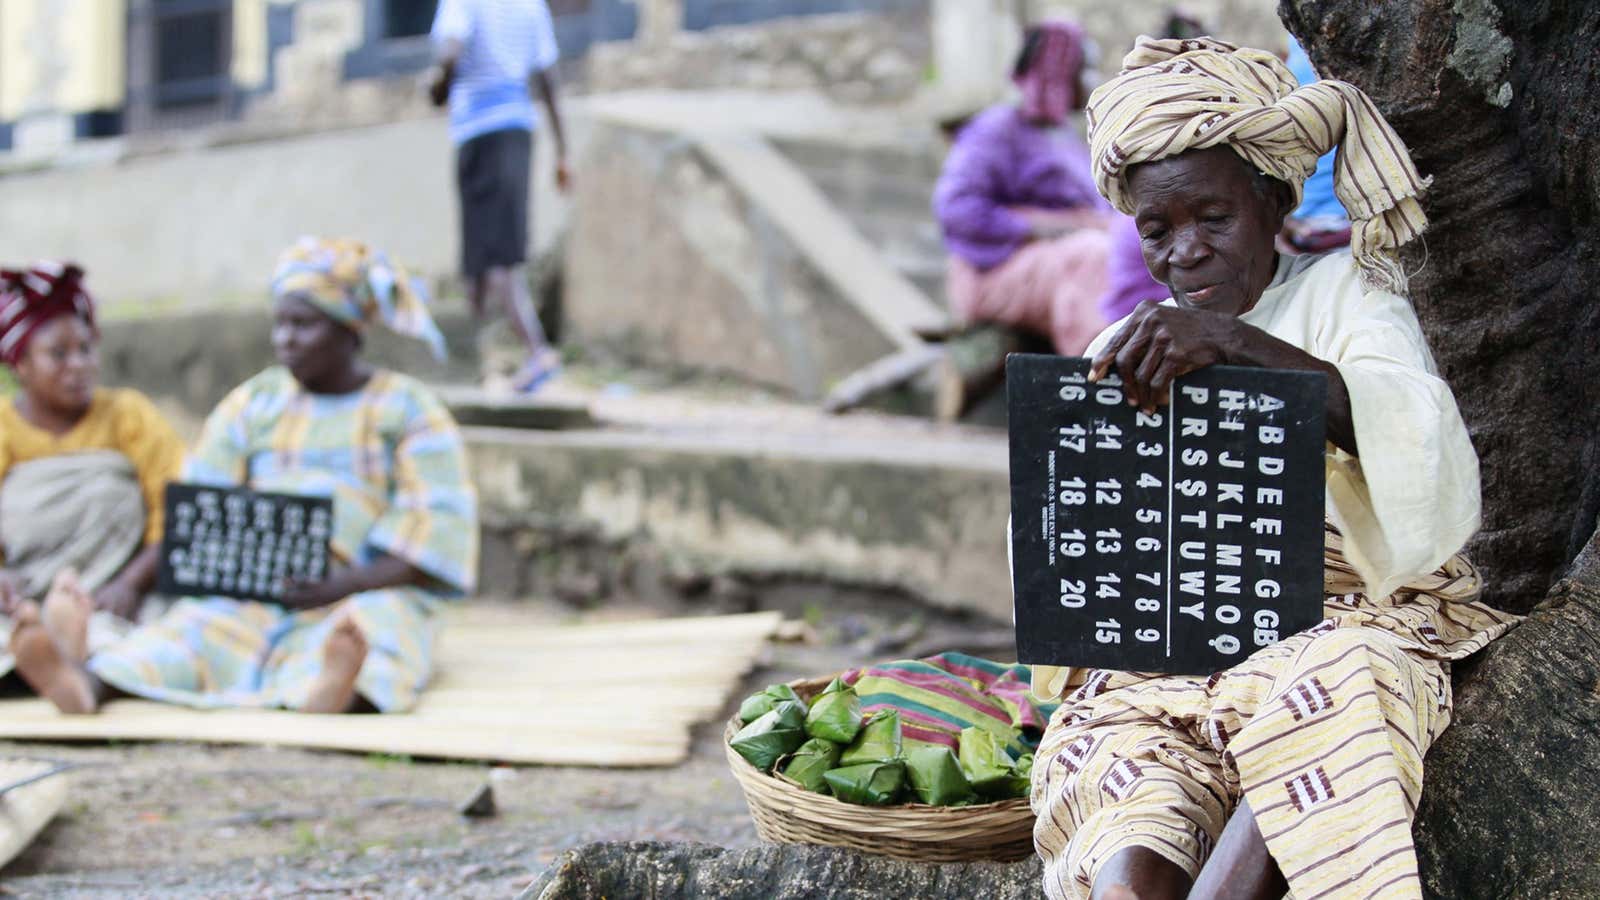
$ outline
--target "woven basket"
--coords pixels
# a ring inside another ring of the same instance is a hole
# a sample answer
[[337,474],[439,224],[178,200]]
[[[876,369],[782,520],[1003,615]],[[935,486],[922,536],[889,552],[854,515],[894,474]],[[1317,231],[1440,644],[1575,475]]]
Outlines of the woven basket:
[[[760,838],[769,842],[838,846],[915,862],[1017,861],[1031,856],[1034,818],[1026,799],[1013,799],[976,806],[942,807],[919,804],[873,807],[845,803],[829,796],[812,792],[753,767],[727,743],[742,725],[735,716],[724,731],[724,747],[733,773],[741,787]],[[826,687],[833,677],[790,682],[797,694],[808,701]]]

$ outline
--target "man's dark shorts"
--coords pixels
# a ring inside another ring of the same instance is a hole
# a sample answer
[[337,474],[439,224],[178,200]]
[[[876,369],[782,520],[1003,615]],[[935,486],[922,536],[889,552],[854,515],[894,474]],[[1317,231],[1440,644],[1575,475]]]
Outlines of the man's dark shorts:
[[523,263],[527,254],[529,222],[529,193],[532,157],[532,133],[522,129],[506,129],[481,135],[465,142],[457,149],[457,175],[461,217],[462,274],[476,278],[491,267],[509,267]]

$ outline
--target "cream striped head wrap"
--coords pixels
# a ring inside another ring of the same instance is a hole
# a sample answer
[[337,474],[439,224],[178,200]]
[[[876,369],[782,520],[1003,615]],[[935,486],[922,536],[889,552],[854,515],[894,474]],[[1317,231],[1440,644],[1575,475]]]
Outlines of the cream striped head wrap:
[[1430,181],[1419,176],[1403,143],[1361,89],[1341,81],[1323,80],[1302,87],[1276,55],[1206,37],[1182,40],[1141,37],[1124,60],[1122,73],[1094,90],[1087,107],[1092,161],[1098,190],[1119,210],[1130,215],[1135,211],[1125,176],[1129,166],[1225,144],[1262,172],[1290,184],[1298,206],[1303,182],[1314,169],[1319,156],[1336,147],[1335,192],[1352,219],[1351,249],[1366,285],[1404,295],[1407,281],[1395,251],[1422,233],[1427,221],[1416,198]]

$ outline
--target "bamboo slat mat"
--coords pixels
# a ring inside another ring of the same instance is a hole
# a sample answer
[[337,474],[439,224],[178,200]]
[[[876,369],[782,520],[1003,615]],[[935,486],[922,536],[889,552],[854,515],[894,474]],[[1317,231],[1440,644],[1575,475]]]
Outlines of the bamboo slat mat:
[[[19,786],[0,794],[0,866],[7,864],[24,850],[59,811],[65,800],[69,776],[63,773]],[[8,785],[53,769],[51,762],[21,759],[0,759],[0,785]]]
[[193,710],[134,699],[113,700],[96,716],[64,716],[37,698],[0,701],[0,739],[85,740],[165,740],[276,745],[515,763],[637,767],[674,765],[688,756],[691,725],[716,716],[781,620],[777,613],[562,626],[502,609],[480,612],[469,608],[451,612],[442,627],[437,675],[415,710],[407,714],[326,716],[266,710]]

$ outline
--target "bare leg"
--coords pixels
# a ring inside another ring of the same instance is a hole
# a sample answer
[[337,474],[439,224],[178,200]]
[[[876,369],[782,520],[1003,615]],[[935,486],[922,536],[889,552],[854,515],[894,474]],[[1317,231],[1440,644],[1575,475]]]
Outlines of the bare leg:
[[486,316],[486,307],[488,288],[486,274],[481,273],[469,279],[469,299],[473,318],[475,323],[482,323]]
[[487,276],[490,294],[502,304],[527,349],[527,359],[513,381],[513,387],[519,391],[532,391],[558,371],[561,362],[555,350],[548,345],[545,333],[538,319],[530,290],[528,286],[524,266],[490,268]]
[[[110,692],[80,664],[67,658],[42,623],[39,605],[25,600],[14,611],[10,649],[16,661],[17,671],[36,692],[52,702],[61,712],[71,714],[88,714],[97,711],[99,704]],[[87,614],[77,619],[78,640],[86,640]],[[73,628],[71,623],[63,620],[63,627]]]
[[42,624],[66,659],[77,665],[83,665],[88,659],[87,634],[87,622],[93,610],[93,598],[83,589],[76,570],[64,569],[56,576],[44,600],[42,610]]
[[1222,898],[1230,900],[1277,900],[1288,892],[1288,885],[1282,873],[1270,854],[1248,803],[1242,800],[1225,827],[1214,851],[1200,873],[1190,896],[1199,900]]
[[512,267],[491,267],[486,274],[489,292],[504,309],[526,346],[531,358],[547,347],[546,337],[538,318],[534,302],[527,281],[525,268],[521,265]]
[[1143,847],[1130,847],[1115,854],[1102,865],[1093,885],[1091,900],[1181,900],[1188,895],[1190,878],[1182,868],[1154,851]]
[[339,619],[323,648],[323,670],[315,682],[301,711],[311,713],[344,713],[353,710],[357,703],[356,682],[369,649],[363,633],[348,614],[336,613]]
[[524,361],[512,379],[511,387],[518,392],[533,392],[560,370],[560,357],[549,343],[539,319],[523,265],[509,266],[492,266],[472,281],[472,298],[474,313],[481,321],[487,310],[504,311],[525,349]]

